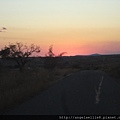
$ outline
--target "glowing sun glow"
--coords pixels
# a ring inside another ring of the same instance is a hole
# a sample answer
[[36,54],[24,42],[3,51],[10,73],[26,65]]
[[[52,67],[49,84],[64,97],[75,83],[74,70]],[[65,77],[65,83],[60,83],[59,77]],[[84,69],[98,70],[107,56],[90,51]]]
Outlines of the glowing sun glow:
[[61,52],[67,52],[66,56],[67,55],[84,55],[96,53],[103,54],[115,54],[120,53],[120,0],[19,0],[21,1],[15,0],[0,0],[0,15],[2,16],[0,20],[0,28],[5,27],[8,29],[4,31],[0,31],[0,49],[6,45],[10,42],[12,43],[19,42],[30,44],[34,43],[35,44],[40,46],[42,50],[38,56],[44,56],[47,52],[50,45],[53,45],[53,49],[55,54],[59,54]]

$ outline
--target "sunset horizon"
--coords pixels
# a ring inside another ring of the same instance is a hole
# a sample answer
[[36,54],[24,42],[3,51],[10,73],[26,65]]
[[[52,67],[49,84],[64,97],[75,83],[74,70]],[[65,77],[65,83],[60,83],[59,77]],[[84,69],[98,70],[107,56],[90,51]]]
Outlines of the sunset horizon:
[[16,44],[14,43],[19,42],[27,45],[34,44],[40,46],[41,52],[35,55],[37,56],[44,56],[48,51],[50,45],[53,45],[53,52],[57,55],[62,52],[67,52],[66,56],[85,55],[96,54],[94,53],[103,54],[120,54],[120,7],[119,9],[120,4],[120,0],[37,0],[31,1],[33,0],[28,0],[24,1],[24,0],[19,1],[15,0],[0,0],[0,10],[1,17],[0,26],[0,50],[6,45],[6,46],[10,43]]

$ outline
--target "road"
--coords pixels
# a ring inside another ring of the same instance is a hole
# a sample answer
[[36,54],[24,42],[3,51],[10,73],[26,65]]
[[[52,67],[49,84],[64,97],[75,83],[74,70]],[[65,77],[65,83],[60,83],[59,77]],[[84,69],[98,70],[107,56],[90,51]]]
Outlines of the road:
[[4,115],[120,115],[120,84],[119,84],[105,73],[101,71],[94,71],[87,70],[79,72],[78,72],[68,76],[54,85],[50,87],[46,90],[42,92],[37,96],[36,96],[30,100],[27,101],[19,106],[18,106],[12,110],[5,113]]

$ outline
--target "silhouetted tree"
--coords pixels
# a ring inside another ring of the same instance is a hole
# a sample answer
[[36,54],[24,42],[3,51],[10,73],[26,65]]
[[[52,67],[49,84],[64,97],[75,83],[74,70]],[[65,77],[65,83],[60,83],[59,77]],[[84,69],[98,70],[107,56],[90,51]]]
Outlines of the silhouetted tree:
[[29,56],[33,54],[32,53],[36,52],[37,53],[41,52],[40,51],[40,47],[38,46],[34,46],[36,45],[32,44],[29,46],[23,44],[19,42],[15,43],[17,44],[9,44],[9,45],[4,47],[0,52],[0,54],[1,58],[9,60],[9,59],[15,61],[19,67],[20,70],[22,70],[26,63],[27,63],[28,59]]
[[45,56],[45,58],[44,67],[51,70],[52,69],[53,69],[57,66],[60,61],[61,57],[67,52],[63,52],[56,56],[53,52],[53,47],[52,44],[49,48],[48,52]]

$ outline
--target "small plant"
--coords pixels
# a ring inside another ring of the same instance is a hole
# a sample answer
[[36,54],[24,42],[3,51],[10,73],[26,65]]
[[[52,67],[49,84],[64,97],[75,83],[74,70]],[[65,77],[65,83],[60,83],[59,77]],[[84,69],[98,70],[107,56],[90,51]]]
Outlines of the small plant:
[[61,58],[66,52],[63,52],[56,56],[53,52],[53,48],[52,44],[49,48],[49,50],[47,54],[45,56],[44,68],[50,69],[54,69],[58,64],[59,63]]

